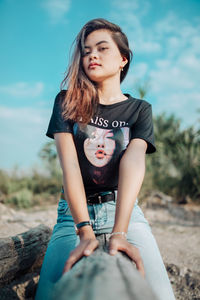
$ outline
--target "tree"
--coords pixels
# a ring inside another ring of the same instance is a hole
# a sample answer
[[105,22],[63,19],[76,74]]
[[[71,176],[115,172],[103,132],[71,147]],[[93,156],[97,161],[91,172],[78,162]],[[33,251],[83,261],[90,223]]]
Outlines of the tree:
[[39,152],[39,156],[42,160],[44,162],[45,166],[49,172],[51,177],[53,177],[60,178],[62,174],[60,166],[57,155],[56,148],[54,141],[53,141],[45,144]]
[[149,160],[147,163],[147,168],[148,172],[151,172],[152,180],[152,187],[160,190],[177,198],[178,201],[185,201],[188,199],[198,200],[200,196],[200,188],[199,184],[200,180],[200,166],[199,162],[200,152],[200,130],[197,130],[192,126],[182,131],[180,126],[181,122],[173,115],[167,117],[166,114],[162,114],[154,118],[154,127],[157,151]]

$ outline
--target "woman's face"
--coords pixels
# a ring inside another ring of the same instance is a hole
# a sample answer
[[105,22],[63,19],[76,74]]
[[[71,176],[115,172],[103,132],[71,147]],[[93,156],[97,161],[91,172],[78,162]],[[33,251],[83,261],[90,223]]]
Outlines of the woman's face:
[[97,129],[93,132],[91,137],[86,139],[84,142],[84,151],[87,158],[90,162],[92,164],[97,167],[102,167],[106,165],[111,159],[114,151],[115,149],[115,140],[112,139],[114,133],[110,130],[103,129],[99,128],[95,128]]
[[93,81],[99,83],[110,77],[116,77],[120,78],[120,74],[121,70],[127,62],[126,58],[122,56],[116,44],[113,40],[110,32],[104,29],[100,29],[92,32],[86,37],[85,44],[84,55],[82,59],[83,67],[86,74],[92,82]]

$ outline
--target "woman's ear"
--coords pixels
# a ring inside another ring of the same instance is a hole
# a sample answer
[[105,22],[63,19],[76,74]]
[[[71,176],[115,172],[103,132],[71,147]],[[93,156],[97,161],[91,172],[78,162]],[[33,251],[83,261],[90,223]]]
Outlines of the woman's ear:
[[128,63],[128,59],[124,56],[122,56],[122,59],[121,68],[124,68],[127,63]]

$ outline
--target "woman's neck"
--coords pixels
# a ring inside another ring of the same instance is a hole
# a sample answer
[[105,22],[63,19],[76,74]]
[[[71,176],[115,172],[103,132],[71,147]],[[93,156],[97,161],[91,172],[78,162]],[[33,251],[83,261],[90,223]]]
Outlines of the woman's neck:
[[113,78],[111,78],[106,80],[105,80],[98,85],[98,89],[99,103],[107,105],[122,101],[127,99],[127,97],[122,93],[119,80],[113,80]]

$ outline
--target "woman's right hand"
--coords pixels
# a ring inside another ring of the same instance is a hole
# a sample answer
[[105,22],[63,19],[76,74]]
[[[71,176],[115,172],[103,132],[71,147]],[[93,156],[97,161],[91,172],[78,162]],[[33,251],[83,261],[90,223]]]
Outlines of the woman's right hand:
[[78,246],[72,251],[71,250],[70,255],[66,262],[63,271],[63,275],[66,271],[67,273],[77,261],[83,256],[89,256],[99,245],[99,241],[97,240],[95,235],[91,227],[89,226],[85,226],[80,229],[80,242]]

